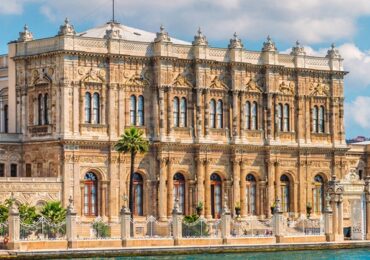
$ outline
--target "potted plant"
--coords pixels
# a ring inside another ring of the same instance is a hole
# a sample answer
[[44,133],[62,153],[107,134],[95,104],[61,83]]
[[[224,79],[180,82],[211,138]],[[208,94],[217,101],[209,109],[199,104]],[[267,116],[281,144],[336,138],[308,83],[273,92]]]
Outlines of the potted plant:
[[310,203],[307,203],[306,207],[307,217],[309,219],[312,212],[312,207]]
[[236,216],[240,216],[241,209],[240,202],[237,202],[235,206],[235,210]]
[[271,209],[271,213],[273,216],[274,212],[276,206],[275,201],[270,208]]
[[196,207],[196,211],[198,216],[200,216],[202,214],[203,206],[203,202],[200,201],[200,203],[199,201]]

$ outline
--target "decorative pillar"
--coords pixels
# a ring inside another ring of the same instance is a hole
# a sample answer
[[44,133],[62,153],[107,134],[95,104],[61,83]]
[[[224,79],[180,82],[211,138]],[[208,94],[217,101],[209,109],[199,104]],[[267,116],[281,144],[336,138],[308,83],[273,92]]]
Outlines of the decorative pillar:
[[234,139],[234,143],[238,137],[237,121],[238,117],[238,112],[237,114],[238,108],[238,95],[239,95],[238,91],[234,90],[233,92],[232,117],[232,131]]
[[160,221],[164,221],[166,220],[167,212],[167,200],[166,181],[166,167],[168,160],[167,158],[160,158],[160,168],[159,185],[158,204],[158,211],[159,219]]
[[175,204],[175,205],[172,211],[172,224],[173,232],[174,244],[177,245],[179,244],[179,241],[182,237],[182,219],[183,219],[181,210],[179,207],[179,203],[177,198]]
[[[204,171],[203,162],[204,162],[202,158],[197,158],[197,203],[196,207],[199,203],[202,203],[204,205],[205,200],[204,191],[205,193],[204,186]],[[204,216],[204,210],[202,210],[202,212],[201,216]]]
[[77,214],[73,206],[73,200],[71,196],[69,199],[69,204],[67,208],[66,219],[66,235],[68,243],[68,248],[73,248],[74,246],[74,242],[77,238],[77,233],[76,231],[77,227],[76,222],[76,218]]
[[281,198],[280,183],[280,179],[279,164],[280,164],[279,161],[275,161],[274,165],[275,169],[275,198]]
[[158,89],[159,93],[159,130],[160,140],[163,140],[164,136],[164,101],[164,91],[163,87],[159,87]]
[[205,200],[205,216],[207,219],[211,219],[212,218],[211,205],[211,187],[209,167],[210,161],[211,160],[207,159],[205,161]]
[[9,210],[8,223],[9,241],[7,247],[12,250],[19,249],[19,245],[18,243],[20,239],[20,216],[18,206],[14,203],[13,202]]
[[247,205],[246,200],[246,166],[244,162],[242,160],[240,170],[240,179],[241,177],[240,184],[240,195],[241,217],[244,218],[247,216],[246,205]]
[[344,240],[343,231],[343,193],[344,189],[342,185],[336,179],[336,175],[332,175],[332,180],[330,180],[328,184],[328,188],[327,192],[330,196],[331,200],[331,205],[333,209],[333,241],[342,241]]
[[209,117],[209,89],[206,89],[205,91],[204,106],[205,110],[204,108],[205,121],[204,119],[205,131],[205,137],[207,138],[209,135],[210,122]]
[[127,240],[130,239],[131,235],[131,213],[129,209],[125,206],[124,205],[121,209],[120,214],[121,234],[122,246],[127,246],[128,242]]
[[173,136],[173,111],[172,106],[173,108],[172,95],[172,89],[170,86],[167,90],[167,126],[167,132],[170,138],[174,137]]
[[266,163],[267,171],[266,169],[268,181],[267,201],[268,206],[267,215],[267,216],[269,219],[272,215],[272,211],[271,213],[270,207],[272,207],[275,198],[274,187],[274,183],[273,166],[273,162],[268,159],[266,159]]
[[228,207],[227,202],[228,200],[226,194],[224,198],[224,203],[223,212],[221,218],[221,236],[224,244],[227,244],[227,240],[230,236],[231,232],[231,213]]
[[273,218],[274,226],[273,224],[274,229],[274,233],[276,237],[276,242],[279,243],[280,243],[280,238],[284,236],[285,232],[285,230],[283,218],[283,213],[281,209],[280,201],[281,200],[277,198],[275,201],[274,215]]
[[173,209],[174,207],[174,200],[173,183],[172,164],[172,160],[173,160],[172,158],[168,160],[167,169],[167,197],[168,195],[167,202],[167,216],[170,217]]
[[244,136],[244,131],[246,122],[245,121],[245,94],[243,91],[240,96],[240,128],[239,126],[240,132],[240,138],[243,142]]
[[333,241],[333,211],[331,207],[330,202],[331,199],[329,194],[327,194],[326,201],[326,205],[324,211],[324,230],[326,238],[326,241],[331,242],[329,241]]
[[236,158],[234,158],[233,163],[233,202],[232,204],[234,208],[239,204],[238,206],[240,206],[240,159]]
[[199,89],[199,87],[196,91],[197,98],[196,99],[196,121],[197,137],[198,139],[202,137],[202,116],[201,105],[202,89]]

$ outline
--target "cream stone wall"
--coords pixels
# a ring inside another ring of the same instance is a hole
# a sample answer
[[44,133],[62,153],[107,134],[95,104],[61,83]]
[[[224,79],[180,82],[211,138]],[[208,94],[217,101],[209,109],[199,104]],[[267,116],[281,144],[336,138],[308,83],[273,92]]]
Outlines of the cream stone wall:
[[[61,199],[65,206],[69,197],[74,198],[76,211],[83,216],[84,175],[92,171],[98,176],[98,213],[105,218],[116,221],[128,191],[129,157],[114,151],[113,146],[125,129],[130,127],[130,99],[132,95],[144,97],[144,125],[140,127],[151,144],[149,153],[136,157],[135,170],[144,177],[144,215],[153,215],[163,220],[169,219],[173,206],[173,176],[178,172],[185,176],[185,214],[194,213],[197,202],[204,202],[204,217],[211,218],[211,199],[210,176],[215,172],[222,178],[222,201],[227,194],[230,209],[240,203],[242,207],[241,216],[246,217],[246,176],[251,173],[257,181],[256,198],[256,215],[262,218],[272,215],[270,209],[276,198],[281,198],[280,177],[284,174],[288,176],[290,184],[290,215],[297,217],[306,213],[306,205],[313,202],[314,177],[318,174],[323,177],[326,184],[334,175],[341,180],[352,167],[359,168],[350,161],[361,158],[367,166],[365,152],[350,153],[345,141],[343,118],[343,79],[346,73],[343,69],[342,60],[334,45],[325,57],[309,57],[299,44],[293,48],[291,54],[279,54],[272,40],[268,38],[260,52],[245,50],[238,36],[230,40],[229,48],[213,48],[208,45],[205,36],[199,31],[192,44],[174,44],[166,31],[160,31],[153,42],[136,42],[108,36],[104,38],[89,38],[73,34],[62,34],[56,37],[36,40],[23,38],[9,45],[8,82],[8,94],[4,95],[9,101],[10,113],[9,131],[14,135],[0,134],[0,162],[6,164],[4,181],[11,183],[8,163],[15,161],[18,165],[18,175],[11,189],[4,187],[3,199],[10,191],[18,192],[20,199],[26,188],[33,194],[22,199],[34,204],[48,189],[48,183],[52,184],[49,199]],[[85,92],[100,94],[100,123],[85,123]],[[187,98],[186,126],[174,127],[174,97]],[[222,128],[211,128],[210,103],[212,99],[223,102]],[[325,107],[324,133],[314,133],[312,111],[315,105]],[[48,124],[38,125],[37,108],[38,96],[48,94]],[[277,125],[277,108],[280,104],[289,104],[289,131],[280,131]],[[246,129],[246,101],[257,102],[257,129]],[[31,177],[26,177],[27,167],[31,170]],[[363,177],[370,172],[365,165]]]

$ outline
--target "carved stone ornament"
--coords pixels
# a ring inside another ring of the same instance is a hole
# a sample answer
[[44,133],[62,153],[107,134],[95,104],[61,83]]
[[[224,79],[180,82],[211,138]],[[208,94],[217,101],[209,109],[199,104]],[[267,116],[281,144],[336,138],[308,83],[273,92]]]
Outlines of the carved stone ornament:
[[357,174],[355,169],[351,169],[347,175],[346,174],[344,178],[345,180],[346,181],[351,182],[355,182],[360,180],[359,177],[359,175]]
[[105,31],[107,32],[106,33],[104,37],[106,39],[121,39],[122,37],[120,33],[120,30],[118,29],[113,28],[115,27],[115,23],[113,22],[111,22],[110,25],[110,29]]
[[304,47],[300,45],[300,43],[297,39],[296,44],[293,48],[292,46],[292,50],[290,54],[293,55],[297,56],[300,55],[306,55],[306,53]]
[[136,73],[130,77],[125,83],[125,85],[130,86],[139,86],[144,87],[149,85],[149,83],[147,79],[146,79],[141,75],[137,73]]
[[168,32],[166,32],[164,27],[162,24],[160,27],[160,32],[157,33],[154,42],[171,42],[171,38],[169,37]]
[[74,26],[69,23],[69,19],[67,18],[66,17],[64,24],[65,25],[61,25],[58,33],[59,36],[64,35],[68,36],[72,36],[76,34],[74,27]]
[[21,42],[31,41],[33,40],[33,36],[31,32],[30,33],[29,29],[27,25],[24,26],[24,31],[19,33],[19,36],[18,41]]
[[258,85],[255,79],[251,78],[248,82],[245,87],[245,90],[249,92],[257,92],[261,93],[262,91],[262,90]]
[[225,83],[221,81],[219,77],[217,76],[216,75],[212,81],[211,80],[210,88],[225,89],[227,89],[227,87]]
[[192,85],[188,80],[186,77],[181,74],[178,74],[176,78],[175,78],[173,83],[172,84],[173,86],[178,87],[183,87],[185,86],[192,87]]
[[263,46],[262,51],[269,52],[276,52],[277,50],[277,49],[274,42],[272,40],[270,36],[268,36],[267,39],[267,41],[263,43]]
[[242,41],[241,40],[238,36],[236,32],[235,32],[233,36],[235,36],[231,39],[230,40],[230,45],[229,43],[228,48],[235,49],[242,49],[243,47]]
[[340,59],[341,57],[340,53],[339,52],[335,47],[335,44],[333,43],[332,42],[331,49],[328,50],[327,53],[326,57],[328,58],[335,59]]
[[194,41],[192,43],[193,45],[198,46],[207,46],[208,44],[208,40],[207,42],[206,36],[204,36],[201,30],[201,28],[199,28],[197,32],[197,35],[194,36]]
[[310,87],[310,91],[312,96],[328,96],[329,94],[329,86],[325,85],[327,84],[317,83],[312,83]]
[[294,90],[294,83],[292,82],[285,83],[285,81],[284,81],[280,84],[279,89],[279,91],[284,94],[290,95],[294,95],[295,91]]

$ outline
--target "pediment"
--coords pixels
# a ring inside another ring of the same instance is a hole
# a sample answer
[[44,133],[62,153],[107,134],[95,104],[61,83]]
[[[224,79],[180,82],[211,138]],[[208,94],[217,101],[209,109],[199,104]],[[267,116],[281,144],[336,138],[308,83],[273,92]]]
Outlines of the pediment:
[[172,84],[173,86],[178,87],[191,87],[191,88],[193,87],[191,83],[190,83],[186,77],[181,74],[178,74],[176,78],[174,80]]
[[226,90],[228,89],[227,85],[217,76],[215,76],[213,80],[212,79],[210,86],[208,87],[212,88]]
[[250,79],[245,86],[245,90],[249,92],[254,92],[261,93],[263,92],[261,88],[259,87],[257,82],[253,79]]

